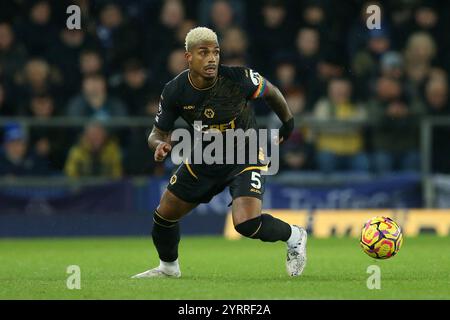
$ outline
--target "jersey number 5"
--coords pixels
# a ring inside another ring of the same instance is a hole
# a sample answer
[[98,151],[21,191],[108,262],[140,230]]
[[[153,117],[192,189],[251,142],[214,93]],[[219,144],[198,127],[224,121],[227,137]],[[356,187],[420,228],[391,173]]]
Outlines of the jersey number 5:
[[252,187],[256,189],[260,189],[261,187],[261,177],[260,173],[256,172],[252,172],[251,179],[252,183],[251,184]]

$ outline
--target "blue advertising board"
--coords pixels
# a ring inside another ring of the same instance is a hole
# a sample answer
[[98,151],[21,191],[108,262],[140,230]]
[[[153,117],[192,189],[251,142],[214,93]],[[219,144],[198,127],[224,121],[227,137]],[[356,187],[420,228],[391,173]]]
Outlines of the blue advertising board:
[[[150,235],[152,215],[168,182],[167,178],[150,179],[142,184],[135,184],[127,180],[74,188],[73,186],[41,188],[35,187],[0,187],[0,237],[27,236],[66,236],[89,235]],[[293,186],[267,182],[263,208],[268,209],[305,209],[312,210],[321,208],[338,209],[365,208],[417,208],[422,207],[420,179],[416,176],[391,176],[366,182],[341,184],[327,187]],[[181,229],[184,234],[220,234],[223,230],[226,213],[230,210],[231,197],[227,188],[207,204],[201,204],[182,220]]]

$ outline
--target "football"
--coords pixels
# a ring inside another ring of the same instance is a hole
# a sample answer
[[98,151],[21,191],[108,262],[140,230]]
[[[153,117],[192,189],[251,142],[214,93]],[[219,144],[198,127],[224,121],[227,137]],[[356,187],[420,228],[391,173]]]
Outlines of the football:
[[396,255],[402,246],[403,238],[402,231],[399,225],[394,221],[388,217],[384,217],[380,216],[369,219],[364,225],[361,232],[360,245],[366,254],[373,258],[380,259],[387,259]]

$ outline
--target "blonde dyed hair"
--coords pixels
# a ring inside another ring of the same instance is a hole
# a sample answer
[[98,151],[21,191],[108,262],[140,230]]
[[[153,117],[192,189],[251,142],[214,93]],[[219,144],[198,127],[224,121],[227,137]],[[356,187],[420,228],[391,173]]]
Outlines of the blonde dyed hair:
[[218,43],[218,41],[217,34],[212,30],[208,28],[204,27],[197,27],[195,28],[190,30],[187,34],[185,40],[185,47],[186,51],[190,51],[193,47],[203,42],[214,42]]

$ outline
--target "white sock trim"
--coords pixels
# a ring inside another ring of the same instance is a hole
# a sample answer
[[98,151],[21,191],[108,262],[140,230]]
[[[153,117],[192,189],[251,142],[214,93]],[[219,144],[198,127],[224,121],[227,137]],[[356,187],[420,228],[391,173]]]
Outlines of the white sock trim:
[[175,261],[171,262],[165,262],[161,260],[160,261],[160,268],[167,270],[175,271],[179,270],[179,263],[177,258]]
[[289,239],[287,240],[287,244],[288,246],[292,246],[296,245],[300,237],[300,231],[298,227],[295,227],[291,225],[291,235]]

